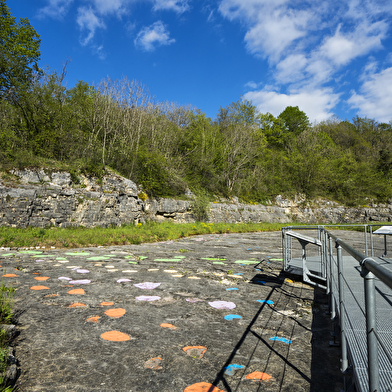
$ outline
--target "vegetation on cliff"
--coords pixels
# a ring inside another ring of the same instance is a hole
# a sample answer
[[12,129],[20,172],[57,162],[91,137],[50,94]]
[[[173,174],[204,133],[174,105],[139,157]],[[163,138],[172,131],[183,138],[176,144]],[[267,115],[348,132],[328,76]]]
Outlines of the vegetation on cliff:
[[145,87],[139,82],[125,78],[114,81],[108,78],[93,86],[81,80],[72,88],[65,87],[66,64],[61,72],[39,70],[36,64],[39,57],[39,37],[27,20],[15,23],[4,0],[1,0],[1,25],[9,28],[8,34],[1,34],[0,85],[0,170],[7,170],[12,167],[41,166],[67,167],[76,177],[78,170],[101,177],[107,165],[142,186],[149,196],[181,196],[188,187],[197,194],[228,196],[236,195],[246,202],[263,202],[279,194],[290,196],[301,193],[310,198],[325,197],[350,205],[366,204],[368,199],[385,202],[392,197],[392,125],[365,118],[356,117],[351,122],[337,118],[311,125],[307,116],[297,107],[287,107],[277,118],[269,113],[259,113],[252,103],[242,99],[220,109],[215,119],[209,118],[196,108],[165,102],[156,102]]

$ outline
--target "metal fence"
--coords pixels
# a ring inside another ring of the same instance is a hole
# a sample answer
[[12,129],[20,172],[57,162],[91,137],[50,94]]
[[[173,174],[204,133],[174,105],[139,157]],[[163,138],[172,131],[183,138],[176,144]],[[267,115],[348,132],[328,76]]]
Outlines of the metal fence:
[[392,260],[387,258],[387,236],[374,236],[374,229],[381,225],[345,225],[346,229],[361,230],[356,235],[351,231],[334,230],[337,226],[291,226],[282,229],[284,269],[291,272],[300,270],[304,281],[324,288],[330,299],[330,312],[332,324],[338,325],[341,351],[341,369],[346,379],[354,380],[352,384],[346,383],[346,391],[355,386],[358,391],[392,392]]

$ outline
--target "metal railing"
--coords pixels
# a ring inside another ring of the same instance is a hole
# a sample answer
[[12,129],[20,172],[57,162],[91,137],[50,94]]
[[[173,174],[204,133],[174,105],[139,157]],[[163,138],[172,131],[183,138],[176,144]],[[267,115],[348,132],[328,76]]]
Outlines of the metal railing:
[[[319,276],[326,281],[326,291],[330,296],[330,310],[331,320],[339,323],[341,355],[341,369],[344,375],[352,374],[355,384],[360,391],[380,392],[392,392],[392,348],[388,342],[392,342],[392,294],[392,263],[386,264],[391,270],[381,264],[387,261],[374,256],[374,248],[373,227],[381,225],[346,225],[350,226],[363,227],[364,237],[363,242],[365,254],[359,251],[328,230],[337,226],[290,226],[282,229],[284,269],[287,270],[293,257],[293,241],[297,238],[302,247],[302,258],[305,258],[305,246],[316,242],[306,241],[307,236],[295,234],[293,230],[306,230],[308,235],[310,230],[317,231],[317,240],[321,241],[321,246],[317,246],[317,253],[320,263]],[[377,306],[382,298],[382,307],[386,306],[388,311],[383,308],[381,315],[377,313]],[[378,324],[383,326],[381,333],[378,329]],[[386,239],[384,235],[384,245],[386,254]],[[306,259],[301,261],[306,265]],[[390,329],[384,327],[390,324]]]

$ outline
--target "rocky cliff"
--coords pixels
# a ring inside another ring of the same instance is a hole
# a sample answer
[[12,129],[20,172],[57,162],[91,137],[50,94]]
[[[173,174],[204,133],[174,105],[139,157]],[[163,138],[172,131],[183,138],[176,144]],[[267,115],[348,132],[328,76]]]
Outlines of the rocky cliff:
[[[63,227],[80,226],[88,227],[117,225],[142,222],[149,220],[159,221],[170,220],[176,222],[192,222],[196,219],[192,213],[192,195],[189,200],[155,199],[145,199],[143,192],[135,183],[115,174],[111,174],[99,179],[83,175],[73,176],[67,172],[59,172],[40,169],[14,170],[0,179],[0,225],[15,227],[45,227],[51,225]],[[269,205],[251,205],[239,203],[236,198],[210,203],[209,222],[277,222],[286,223],[294,221],[312,224],[317,223],[361,223],[381,221],[391,221],[392,211],[392,204],[367,206],[362,208],[347,208],[330,201],[321,200],[310,203],[299,197],[294,200],[287,200],[279,196]]]

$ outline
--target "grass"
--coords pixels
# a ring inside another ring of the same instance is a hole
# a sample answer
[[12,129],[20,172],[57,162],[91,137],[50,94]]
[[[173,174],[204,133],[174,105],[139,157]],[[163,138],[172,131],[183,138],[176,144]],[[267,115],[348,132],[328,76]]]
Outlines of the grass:
[[120,227],[100,228],[102,227],[90,228],[79,227],[75,228],[64,228],[52,227],[43,229],[41,228],[18,228],[0,227],[0,246],[17,248],[43,246],[47,248],[53,247],[60,248],[71,248],[95,246],[103,246],[137,244],[144,243],[172,240],[193,235],[207,234],[240,233],[266,231],[278,231],[288,224],[270,223],[257,223],[229,224],[227,223],[207,224],[203,222],[178,224],[180,223],[160,223],[150,222],[142,225],[124,225]]
[[[194,235],[211,234],[280,231],[283,226],[299,226],[304,225],[299,223],[242,223],[238,224],[220,223],[207,223],[201,222],[193,223],[149,222],[145,224],[116,226],[108,228],[97,227],[93,228],[78,227],[68,228],[51,227],[47,228],[20,228],[0,227],[0,246],[15,248],[34,247],[38,246],[42,247],[71,248],[97,246],[103,246],[137,244],[173,240]],[[356,227],[343,227],[341,229],[360,230]],[[335,225],[334,229],[339,229],[339,225]]]
[[[13,297],[15,289],[12,287],[7,287],[3,280],[0,289],[0,324],[10,324],[13,316]],[[9,337],[7,330],[4,328],[0,328],[0,392],[9,392],[13,391],[13,387],[9,387],[4,386],[5,376],[7,368],[8,349]]]

